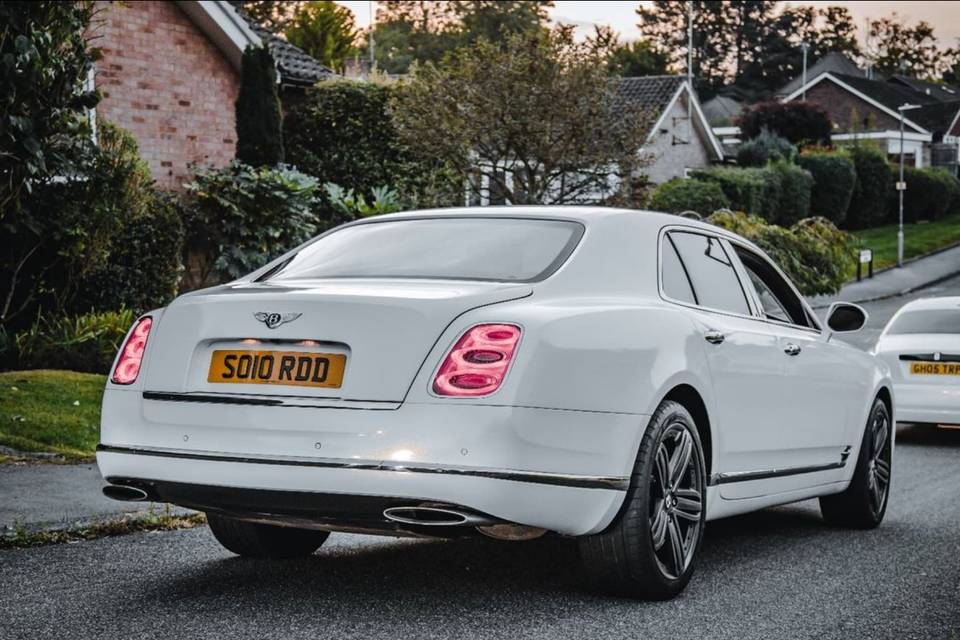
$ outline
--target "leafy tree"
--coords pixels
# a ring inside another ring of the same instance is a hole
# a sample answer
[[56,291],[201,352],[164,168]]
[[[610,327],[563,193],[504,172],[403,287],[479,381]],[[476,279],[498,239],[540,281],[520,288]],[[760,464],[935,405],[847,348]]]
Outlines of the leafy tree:
[[593,202],[624,194],[610,180],[611,172],[624,181],[619,184],[629,186],[642,161],[638,153],[644,141],[649,116],[627,105],[619,104],[610,88],[603,57],[587,43],[575,43],[571,27],[559,27],[551,32],[507,36],[499,46],[484,40],[464,48],[438,66],[429,63],[418,69],[415,79],[403,86],[395,101],[395,120],[400,136],[412,149],[440,159],[455,170],[474,196],[481,197],[491,193],[511,204]]
[[[693,54],[694,72],[699,90],[705,95],[711,95],[727,82],[729,72],[729,52],[738,35],[730,9],[732,3],[694,0],[692,6],[694,13]],[[688,3],[665,0],[655,0],[652,7],[639,7],[636,11],[639,19],[638,28],[643,39],[659,43],[664,50],[670,53],[672,67],[687,71],[688,35]],[[733,47],[738,50],[742,47]]]
[[303,1],[293,0],[230,0],[232,5],[240,10],[255,22],[275,33],[283,33],[287,27],[292,21],[295,13]]
[[611,52],[608,63],[612,74],[627,77],[655,75],[664,75],[669,73],[669,55],[647,40],[638,40],[631,43],[619,44]]
[[236,119],[237,139],[236,156],[241,162],[257,167],[281,163],[284,159],[282,132],[282,116],[277,87],[277,74],[272,56],[265,46],[248,46],[242,57],[242,82],[236,105]]
[[[547,9],[553,5],[552,1],[537,0],[531,1],[459,0],[432,2],[421,0],[389,0],[380,2],[372,34],[375,42],[375,57],[378,67],[389,73],[402,74],[408,72],[413,62],[439,62],[448,53],[482,39],[498,43],[506,36],[534,30],[544,30],[547,20]],[[364,50],[369,50],[369,38]]]
[[357,36],[353,12],[330,0],[312,0],[301,5],[296,11],[292,20],[286,28],[284,34],[288,40],[322,63],[341,72],[347,60],[355,54],[357,50],[355,43]]
[[931,25],[923,20],[912,27],[906,24],[903,17],[894,12],[891,16],[870,21],[868,35],[874,50],[869,52],[869,56],[878,71],[885,74],[902,74],[924,79],[935,79],[943,69],[941,67],[944,61]]
[[451,3],[453,12],[459,22],[458,47],[474,43],[481,39],[496,42],[511,35],[523,34],[533,31],[544,29],[548,18],[547,9],[553,6],[552,0],[463,0]]
[[[62,170],[68,163],[73,142],[85,136],[84,111],[96,105],[100,94],[85,89],[84,85],[98,52],[89,48],[84,34],[94,11],[94,2],[36,2],[12,1],[0,3],[0,159],[0,221],[7,221],[12,213],[22,211],[24,193],[28,194],[36,183]],[[26,218],[11,222],[29,223]]]
[[[856,30],[848,9],[832,6],[817,10],[810,7],[786,7],[779,11],[779,3],[767,0],[734,0],[729,2],[693,2],[694,15],[693,62],[699,90],[706,96],[712,95],[726,85],[735,84],[741,93],[751,99],[769,97],[775,90],[800,73],[802,62],[801,42],[809,44],[808,59],[810,63],[831,50],[857,55]],[[642,7],[637,10],[640,33],[669,53],[673,68],[686,70],[688,47],[688,3],[656,0],[651,7]]]
[[802,45],[806,44],[808,48],[807,57],[808,65],[812,65],[821,57],[830,52],[838,52],[854,58],[860,55],[853,18],[845,7],[830,6],[818,10],[808,6],[787,7],[778,14],[769,16],[757,41],[757,47],[750,60],[735,79],[736,86],[749,97],[767,99],[778,89],[802,73],[803,57]]

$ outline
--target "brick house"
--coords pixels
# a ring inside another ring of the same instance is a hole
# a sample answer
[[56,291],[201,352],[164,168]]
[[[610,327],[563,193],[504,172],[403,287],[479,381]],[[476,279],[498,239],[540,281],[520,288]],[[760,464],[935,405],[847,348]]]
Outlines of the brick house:
[[266,41],[277,63],[283,93],[294,93],[334,73],[303,52],[256,25],[249,24],[227,1],[181,1],[99,2],[89,33],[92,46],[100,48],[102,55],[96,64],[94,82],[104,97],[96,108],[96,117],[127,129],[137,140],[142,154],[160,188],[177,189],[189,178],[191,165],[222,166],[230,162],[235,152],[235,103],[240,87],[241,55],[246,47]]
[[[941,166],[957,174],[960,155],[960,89],[896,75],[885,78],[827,72],[811,78],[805,86],[800,86],[784,97],[783,101],[804,100],[818,104],[826,110],[834,126],[832,138],[835,142],[848,143],[857,140],[871,140],[880,145],[893,160],[899,157],[901,116],[903,120],[903,150],[906,161],[916,167]],[[901,105],[913,105],[915,109],[899,111]]]

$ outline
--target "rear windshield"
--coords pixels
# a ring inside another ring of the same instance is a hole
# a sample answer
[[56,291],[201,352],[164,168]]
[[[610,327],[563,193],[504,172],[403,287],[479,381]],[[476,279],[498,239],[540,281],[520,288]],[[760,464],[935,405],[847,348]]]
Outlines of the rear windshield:
[[949,309],[919,310],[900,314],[894,321],[887,332],[889,334],[960,334],[960,308],[953,310]]
[[280,281],[332,278],[419,278],[529,282],[545,278],[558,268],[572,251],[583,232],[583,227],[577,222],[535,219],[462,217],[400,220],[354,225],[334,232],[307,246],[281,267],[260,279]]

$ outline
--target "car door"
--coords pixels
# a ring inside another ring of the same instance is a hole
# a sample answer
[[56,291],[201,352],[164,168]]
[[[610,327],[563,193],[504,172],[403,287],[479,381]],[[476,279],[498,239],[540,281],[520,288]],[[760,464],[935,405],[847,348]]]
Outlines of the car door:
[[732,243],[736,259],[745,276],[744,280],[761,313],[761,320],[776,333],[781,351],[780,356],[785,362],[785,387],[780,399],[776,419],[782,450],[776,456],[777,465],[786,470],[827,468],[841,464],[849,433],[847,427],[852,417],[854,405],[863,395],[860,388],[864,383],[853,374],[848,347],[825,341],[818,323],[793,286],[768,259],[745,245]]
[[673,228],[663,235],[661,242],[661,283],[663,296],[669,301],[687,306],[704,339],[704,347],[712,381],[715,404],[711,421],[719,456],[712,469],[714,476],[767,468],[774,465],[782,444],[775,418],[784,392],[784,377],[786,362],[780,347],[778,333],[774,327],[756,320],[754,307],[738,276],[729,249],[719,237],[699,230]]

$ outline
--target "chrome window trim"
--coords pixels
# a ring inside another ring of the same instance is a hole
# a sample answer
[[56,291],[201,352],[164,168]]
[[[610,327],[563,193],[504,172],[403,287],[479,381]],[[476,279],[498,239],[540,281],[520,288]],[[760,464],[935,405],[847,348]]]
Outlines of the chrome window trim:
[[765,317],[757,300],[755,291],[749,282],[749,290],[743,285],[743,279],[747,275],[742,272],[743,266],[735,251],[732,260],[735,271],[746,296],[751,316],[690,303],[672,298],[666,294],[663,288],[662,270],[663,266],[662,243],[667,233],[674,230],[704,235],[716,238],[721,242],[731,246],[735,244],[755,253],[756,249],[724,233],[717,233],[697,227],[681,224],[670,224],[661,228],[657,239],[657,270],[658,292],[661,299],[675,305],[730,317],[747,319],[778,327],[784,327],[807,332],[817,335],[822,335],[822,328],[817,317],[789,278],[783,273],[781,269],[761,252],[759,255],[774,268],[779,275],[784,278],[794,293],[799,296],[804,309],[817,325],[815,328],[775,321]]

